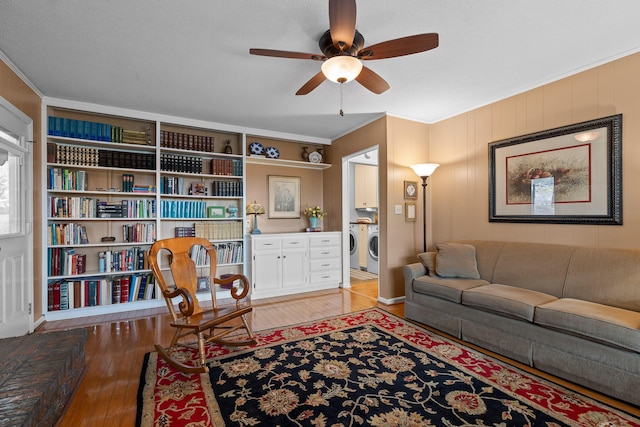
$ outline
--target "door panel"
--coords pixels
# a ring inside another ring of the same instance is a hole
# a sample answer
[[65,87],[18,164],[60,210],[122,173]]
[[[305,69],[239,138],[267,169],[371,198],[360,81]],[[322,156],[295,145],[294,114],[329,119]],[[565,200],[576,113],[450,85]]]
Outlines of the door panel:
[[32,178],[30,174],[32,159],[27,147],[26,139],[31,137],[31,120],[5,100],[0,97],[0,338],[23,335],[33,331],[33,316],[31,312],[33,283],[32,220],[32,205],[30,197],[32,193]]

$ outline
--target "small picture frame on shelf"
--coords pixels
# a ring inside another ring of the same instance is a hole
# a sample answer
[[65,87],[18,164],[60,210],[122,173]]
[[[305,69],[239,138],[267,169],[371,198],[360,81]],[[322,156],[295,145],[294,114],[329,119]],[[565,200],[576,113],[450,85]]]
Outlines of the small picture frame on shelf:
[[225,207],[223,206],[209,206],[207,209],[207,214],[208,218],[225,218]]
[[210,288],[209,277],[205,276],[200,276],[202,277],[198,277],[197,284],[196,292],[200,292],[209,291]]
[[191,183],[189,191],[191,196],[192,195],[200,196],[204,196],[208,195],[208,190],[205,183],[200,181],[196,181]]
[[407,199],[417,199],[418,189],[418,183],[415,181],[404,181],[404,198]]
[[415,222],[416,220],[416,203],[414,202],[405,202],[405,221],[408,222]]

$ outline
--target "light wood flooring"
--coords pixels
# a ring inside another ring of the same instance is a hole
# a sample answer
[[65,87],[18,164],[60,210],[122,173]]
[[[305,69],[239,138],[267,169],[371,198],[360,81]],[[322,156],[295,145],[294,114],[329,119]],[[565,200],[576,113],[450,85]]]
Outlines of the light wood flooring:
[[[89,426],[93,427],[110,426],[131,426],[135,424],[137,393],[144,354],[152,350],[155,343],[168,344],[173,333],[167,326],[169,317],[165,308],[45,323],[36,333],[79,328],[88,328],[89,332],[86,351],[87,371],[58,426]],[[377,281],[352,280],[352,289],[337,289],[254,301],[251,323],[255,330],[262,330],[319,319],[378,306],[398,316],[404,316],[404,304],[388,306],[377,302]],[[577,390],[640,417],[640,410],[611,399],[577,388]],[[557,381],[566,386],[573,387],[565,382]],[[523,369],[532,370],[519,365]]]

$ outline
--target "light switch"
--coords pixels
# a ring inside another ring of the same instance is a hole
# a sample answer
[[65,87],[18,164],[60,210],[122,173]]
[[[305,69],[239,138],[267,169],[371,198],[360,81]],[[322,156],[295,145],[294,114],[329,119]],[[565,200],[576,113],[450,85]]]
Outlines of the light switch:
[[396,205],[395,204],[394,209],[395,207],[394,212],[396,215],[401,215],[402,213],[402,205]]

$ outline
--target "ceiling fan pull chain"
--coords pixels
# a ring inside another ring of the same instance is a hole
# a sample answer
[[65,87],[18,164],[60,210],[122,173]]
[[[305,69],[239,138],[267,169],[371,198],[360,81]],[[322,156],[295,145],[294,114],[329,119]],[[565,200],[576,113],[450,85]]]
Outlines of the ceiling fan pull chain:
[[343,107],[343,84],[345,84],[341,82],[340,85],[340,109],[339,114],[342,116],[344,116]]

